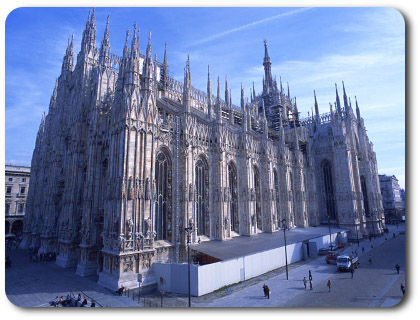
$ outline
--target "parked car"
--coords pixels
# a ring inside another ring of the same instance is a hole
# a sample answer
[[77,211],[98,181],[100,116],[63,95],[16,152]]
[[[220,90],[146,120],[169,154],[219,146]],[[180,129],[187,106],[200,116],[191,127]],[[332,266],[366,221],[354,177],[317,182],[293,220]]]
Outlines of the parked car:
[[318,250],[318,254],[321,255],[326,255],[330,249],[328,248],[322,248]]

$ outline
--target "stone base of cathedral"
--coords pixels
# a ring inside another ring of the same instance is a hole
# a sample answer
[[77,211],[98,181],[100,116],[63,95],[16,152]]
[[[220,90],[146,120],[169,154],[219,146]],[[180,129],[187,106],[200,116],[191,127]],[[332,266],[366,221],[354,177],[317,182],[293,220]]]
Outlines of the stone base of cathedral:
[[57,252],[57,239],[55,236],[41,235],[41,245],[39,249],[38,253],[42,253],[42,254],[50,252]]
[[56,259],[56,264],[64,268],[67,268],[76,266],[78,262],[79,252],[78,246],[75,245],[71,243],[60,242],[60,246],[59,253]]
[[22,240],[19,246],[20,249],[29,249],[29,248],[31,244],[31,232],[23,232],[22,239]]
[[98,269],[97,256],[97,251],[98,251],[96,246],[88,246],[80,245],[80,260],[77,266],[76,274],[80,275],[81,276],[86,276],[93,275],[97,274]]

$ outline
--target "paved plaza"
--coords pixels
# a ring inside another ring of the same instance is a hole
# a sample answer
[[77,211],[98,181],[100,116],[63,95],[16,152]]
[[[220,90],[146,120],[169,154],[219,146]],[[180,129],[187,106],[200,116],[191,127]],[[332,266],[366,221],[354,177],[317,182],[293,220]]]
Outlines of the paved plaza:
[[[371,240],[362,240],[359,247],[357,243],[346,248],[346,252],[358,251],[361,263],[352,280],[350,274],[338,272],[335,265],[326,264],[323,256],[289,265],[289,280],[286,280],[284,267],[246,281],[228,287],[200,297],[192,297],[192,307],[319,307],[390,307],[396,305],[401,299],[400,284],[405,282],[405,236],[398,233],[404,229],[400,224],[398,231],[395,226],[390,226],[390,234]],[[42,262],[30,263],[27,251],[19,249],[5,252],[13,260],[12,269],[6,269],[6,294],[13,304],[25,307],[45,307],[57,296],[66,296],[72,290],[87,296],[88,300],[93,299],[97,302],[97,306],[124,307],[141,307],[135,299],[117,295],[96,283],[98,277],[82,277],[76,274],[74,268],[64,269],[52,262]],[[187,299],[186,295],[165,294],[163,307],[187,306]],[[303,290],[302,278],[308,275],[308,270],[312,270],[314,290]],[[262,287],[265,282],[271,289],[270,299],[263,298]],[[148,296],[153,299],[153,304],[145,306],[160,306],[159,293]],[[329,278],[333,283],[332,292],[328,293],[326,283]],[[401,267],[400,275],[396,274],[394,267],[397,262]],[[373,265],[367,263],[370,255],[373,259]],[[362,246],[366,251],[362,254]],[[392,238],[395,231],[396,237]]]
[[[196,302],[196,306],[207,307],[391,307],[401,301],[402,295],[400,289],[400,283],[405,284],[405,235],[398,234],[402,227],[397,232],[396,227],[391,226],[389,234],[374,239],[361,241],[360,246],[356,243],[346,248],[344,252],[349,253],[358,250],[360,261],[360,267],[356,270],[352,280],[349,272],[338,272],[336,265],[325,264],[325,257],[316,258],[307,263],[300,263],[300,267],[289,269],[289,281],[286,277],[283,267],[283,272],[273,277],[253,284],[214,301]],[[303,277],[308,278],[308,270],[311,270],[313,278],[313,291],[308,289],[304,291]],[[263,284],[267,284],[271,291],[270,300],[264,297],[262,288]],[[328,292],[327,282],[329,278],[332,283],[332,293]],[[398,263],[401,267],[399,276],[394,267]],[[371,266],[368,261],[370,256],[374,260]],[[395,231],[396,237],[392,238]],[[362,254],[362,246],[365,250]]]

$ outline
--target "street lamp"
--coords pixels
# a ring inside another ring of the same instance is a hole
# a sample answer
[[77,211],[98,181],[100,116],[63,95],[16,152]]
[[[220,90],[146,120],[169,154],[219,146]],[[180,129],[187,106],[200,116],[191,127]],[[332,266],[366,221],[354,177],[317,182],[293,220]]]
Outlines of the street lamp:
[[284,242],[285,254],[286,270],[286,278],[288,281],[288,266],[287,255],[287,251],[286,234],[286,230],[287,226],[286,223],[286,219],[284,219],[280,222],[282,222],[282,228],[284,232]]
[[376,235],[374,227],[374,221],[373,221],[375,217],[374,218],[374,213],[372,213],[371,217],[372,227],[373,235],[376,240]]
[[360,247],[360,243],[358,235],[358,231],[359,227],[356,223],[356,235],[357,239],[358,247]]
[[187,234],[188,260],[188,302],[190,308],[191,306],[191,290],[190,271],[190,255],[191,237],[191,232],[192,234],[194,224],[193,223],[191,218],[189,221],[189,226],[186,228],[185,229],[186,234]]
[[330,245],[330,249],[332,252],[332,242],[331,227],[331,222],[330,215],[328,215],[328,225],[329,229]]

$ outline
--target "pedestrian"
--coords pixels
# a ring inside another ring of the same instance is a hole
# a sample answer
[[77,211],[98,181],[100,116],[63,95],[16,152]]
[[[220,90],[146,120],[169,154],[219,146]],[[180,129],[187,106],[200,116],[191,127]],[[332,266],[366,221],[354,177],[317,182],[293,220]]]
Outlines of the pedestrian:
[[366,252],[365,251],[364,247],[362,245],[362,253]]
[[400,288],[402,292],[403,296],[405,293],[405,287],[401,282],[401,287]]
[[262,288],[263,288],[264,297],[267,297],[267,287],[265,283]]
[[96,305],[94,300],[92,300],[90,307],[96,307]]
[[84,298],[80,306],[81,307],[85,307],[83,306],[87,305],[87,300],[88,299]]
[[329,292],[331,292],[331,288],[332,284],[330,280],[328,280],[327,285],[328,289],[329,287]]
[[305,276],[303,279],[303,282],[305,290],[306,290],[307,286],[307,280]]
[[269,287],[265,284],[263,286],[264,296],[268,298],[269,300],[270,291]]
[[351,267],[350,266],[351,277],[353,280],[354,271],[355,270]]
[[398,275],[399,275],[400,267],[398,263],[397,263],[395,267]]
[[57,295],[56,298],[54,300],[54,307],[57,307],[59,303],[59,298]]
[[77,307],[78,302],[81,301],[81,294],[79,293],[77,298],[75,302],[75,307]]
[[312,277],[311,270],[309,270],[309,281],[312,281]]
[[368,261],[371,265],[373,262],[373,260],[371,256],[369,254],[369,259]]
[[10,260],[9,256],[6,257],[5,266],[7,268],[11,268],[12,261]]
[[310,278],[309,282],[310,286],[310,290],[313,290],[312,281]]

